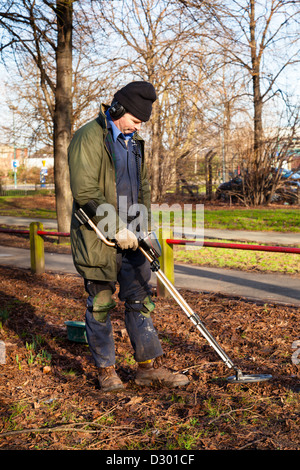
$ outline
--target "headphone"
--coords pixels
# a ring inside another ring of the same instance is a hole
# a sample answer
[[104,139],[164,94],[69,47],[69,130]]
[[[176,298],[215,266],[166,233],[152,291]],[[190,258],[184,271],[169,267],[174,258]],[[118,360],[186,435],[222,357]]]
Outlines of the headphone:
[[126,112],[125,108],[117,101],[113,102],[109,109],[109,113],[112,118],[117,119],[123,116]]

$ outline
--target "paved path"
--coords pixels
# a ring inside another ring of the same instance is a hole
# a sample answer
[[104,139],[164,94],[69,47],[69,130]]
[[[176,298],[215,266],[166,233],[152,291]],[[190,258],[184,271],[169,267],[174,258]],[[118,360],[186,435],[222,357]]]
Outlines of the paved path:
[[21,217],[5,216],[1,215],[0,218],[0,223],[3,225],[14,225],[24,227],[29,227],[30,223],[33,222],[39,222],[43,223],[45,229],[53,229],[57,230],[57,223],[56,219],[28,218]]
[[[300,278],[286,275],[250,273],[236,270],[211,268],[207,267],[198,267],[180,264],[175,264],[175,288],[186,288],[202,292],[210,292],[221,293],[227,295],[241,297],[264,302],[289,304],[300,307]],[[30,268],[30,254],[29,250],[4,246],[0,246],[0,264],[3,265],[28,269]],[[46,272],[56,272],[77,274],[73,264],[71,255],[58,254],[45,252],[45,264]],[[152,283],[156,285],[156,277],[154,273],[152,276]]]

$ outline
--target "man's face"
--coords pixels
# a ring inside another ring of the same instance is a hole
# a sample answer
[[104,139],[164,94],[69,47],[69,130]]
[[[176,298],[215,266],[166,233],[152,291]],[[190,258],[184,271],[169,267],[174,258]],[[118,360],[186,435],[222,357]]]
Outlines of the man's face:
[[141,121],[131,114],[129,113],[125,113],[121,118],[114,120],[114,123],[120,130],[124,135],[133,133],[139,131],[141,127],[142,121]]

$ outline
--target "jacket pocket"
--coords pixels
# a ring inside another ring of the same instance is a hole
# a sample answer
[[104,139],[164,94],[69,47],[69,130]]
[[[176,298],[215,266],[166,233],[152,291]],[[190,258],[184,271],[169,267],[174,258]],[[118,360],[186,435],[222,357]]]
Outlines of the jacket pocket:
[[81,225],[75,231],[72,247],[73,256],[75,263],[83,267],[96,267],[105,268],[112,271],[114,270],[113,266],[114,266],[113,258],[115,255],[115,249],[107,246],[99,239],[94,231],[89,227]]

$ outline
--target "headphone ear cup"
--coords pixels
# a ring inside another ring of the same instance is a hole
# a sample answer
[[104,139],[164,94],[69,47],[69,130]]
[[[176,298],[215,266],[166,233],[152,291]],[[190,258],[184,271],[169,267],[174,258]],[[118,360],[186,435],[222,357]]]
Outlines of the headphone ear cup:
[[117,119],[123,116],[126,112],[125,108],[119,103],[118,102],[114,102],[109,109],[110,116],[113,118]]

